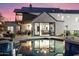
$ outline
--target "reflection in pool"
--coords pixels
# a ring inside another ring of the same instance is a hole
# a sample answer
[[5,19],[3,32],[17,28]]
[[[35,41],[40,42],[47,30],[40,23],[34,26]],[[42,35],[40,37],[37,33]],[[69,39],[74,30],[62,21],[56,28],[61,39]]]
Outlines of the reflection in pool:
[[48,51],[54,51],[54,41],[52,40],[37,40],[33,42],[35,43],[34,46],[35,52],[36,50],[38,54],[39,51],[40,53],[44,53],[45,54],[50,52]]
[[51,56],[59,54],[62,54],[63,56],[64,52],[64,48],[65,50],[64,45],[64,41],[54,40],[49,40],[51,39],[47,40],[49,39],[44,40],[46,39],[37,40],[39,39],[35,40],[31,40],[27,41],[22,41],[20,46],[20,50],[21,54],[26,55],[36,55],[34,56],[38,55],[36,56],[42,55],[46,55]]

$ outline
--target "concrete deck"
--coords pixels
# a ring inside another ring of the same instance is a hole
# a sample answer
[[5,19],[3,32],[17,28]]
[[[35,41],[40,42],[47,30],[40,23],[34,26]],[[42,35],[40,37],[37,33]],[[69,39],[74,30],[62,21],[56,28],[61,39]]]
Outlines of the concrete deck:
[[14,40],[15,42],[25,40],[36,40],[40,39],[40,40],[44,39],[48,40],[52,38],[54,40],[58,40],[62,41],[66,38],[62,37],[54,36],[36,36],[28,37],[30,36],[27,36],[23,37],[16,37]]
[[70,43],[77,44],[79,45],[79,37],[75,37],[70,36],[66,37],[65,41]]

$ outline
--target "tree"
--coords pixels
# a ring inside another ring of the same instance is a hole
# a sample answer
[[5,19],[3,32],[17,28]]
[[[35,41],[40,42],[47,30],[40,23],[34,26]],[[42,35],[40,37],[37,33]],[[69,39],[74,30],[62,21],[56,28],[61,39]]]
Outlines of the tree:
[[3,22],[5,17],[4,18],[1,12],[0,14],[0,22]]
[[1,12],[0,14],[0,31],[1,33],[4,29],[4,20],[5,16],[4,18]]

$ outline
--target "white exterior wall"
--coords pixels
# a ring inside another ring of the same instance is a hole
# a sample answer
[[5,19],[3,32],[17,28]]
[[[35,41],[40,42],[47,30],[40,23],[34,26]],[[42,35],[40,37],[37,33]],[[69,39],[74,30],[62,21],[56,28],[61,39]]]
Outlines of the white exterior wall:
[[[79,30],[79,14],[62,14],[63,17],[64,15],[64,20],[63,18],[64,22],[64,30],[70,30],[70,31],[73,35],[74,30]],[[66,24],[68,27],[69,28],[66,28]]]
[[[52,16],[58,20],[63,20],[64,21],[63,25],[61,25],[62,23],[59,24],[59,26],[57,22],[56,25],[56,29],[57,27],[56,32],[57,36],[59,32],[60,33],[61,33],[63,28],[63,30],[70,30],[72,34],[74,30],[79,30],[79,14],[75,14],[71,13],[73,14],[63,13],[51,13]],[[68,25],[68,29],[66,29],[66,25]],[[60,29],[62,30],[59,30]]]
[[56,25],[55,23],[56,29],[55,27],[56,31],[55,29],[56,32],[55,33],[56,35],[60,35],[64,33],[64,24],[63,26],[64,22],[56,22]]
[[[79,30],[79,14],[62,14],[64,17],[64,28],[67,24],[68,26],[68,30]],[[66,29],[65,27],[64,29]],[[77,20],[77,18],[78,18],[78,19]]]
[[[60,34],[64,33],[64,22],[62,22],[56,21],[55,26],[55,34],[58,35],[62,35]],[[52,15],[55,19],[59,20],[63,20],[62,14],[60,13],[52,13],[49,15]]]

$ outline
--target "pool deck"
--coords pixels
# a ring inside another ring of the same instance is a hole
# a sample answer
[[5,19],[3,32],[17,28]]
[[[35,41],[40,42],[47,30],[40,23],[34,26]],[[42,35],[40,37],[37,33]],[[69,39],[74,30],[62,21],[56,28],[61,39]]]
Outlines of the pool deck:
[[[15,37],[14,40],[14,42],[18,42],[24,40],[35,40],[39,39],[40,40],[44,39],[48,40],[52,38],[52,40],[56,39],[55,40],[65,41],[70,43],[77,44],[79,45],[79,37],[73,37],[69,36],[65,38],[66,37],[60,36],[20,36],[22,37],[18,36],[20,37]],[[0,38],[0,40],[5,40],[8,39],[6,40],[10,39],[8,40],[12,39],[8,37],[2,37],[4,38]]]
[[[29,40],[43,40],[41,39],[50,40],[48,39],[54,40],[64,41],[66,39],[64,37],[52,36],[34,36],[28,37],[30,36],[27,36],[23,37],[17,37],[13,40],[16,42],[18,41]],[[51,39],[51,38],[52,38],[53,39]]]
[[79,45],[79,37],[72,37],[70,36],[66,38],[65,41],[71,43]]

